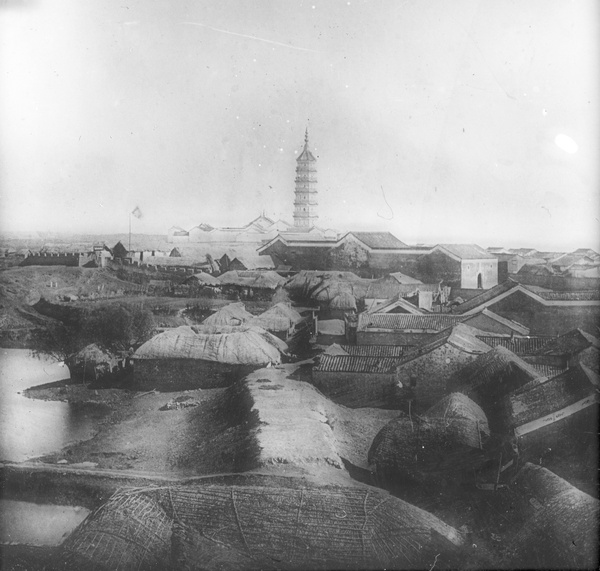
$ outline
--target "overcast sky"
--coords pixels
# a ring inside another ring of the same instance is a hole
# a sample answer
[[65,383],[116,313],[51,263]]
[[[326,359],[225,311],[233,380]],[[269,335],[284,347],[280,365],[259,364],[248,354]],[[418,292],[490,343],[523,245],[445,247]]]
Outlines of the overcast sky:
[[133,232],[164,234],[172,224],[188,229],[200,223],[235,226],[245,224],[264,210],[271,217],[292,220],[295,161],[308,124],[311,148],[318,159],[320,225],[340,229],[389,230],[406,243],[475,242],[482,245],[529,246],[544,249],[599,247],[599,170],[600,6],[595,0],[311,0],[209,0],[1,0],[0,5],[0,183],[3,229],[83,232],[127,232],[128,214],[138,205],[144,217],[133,221]]

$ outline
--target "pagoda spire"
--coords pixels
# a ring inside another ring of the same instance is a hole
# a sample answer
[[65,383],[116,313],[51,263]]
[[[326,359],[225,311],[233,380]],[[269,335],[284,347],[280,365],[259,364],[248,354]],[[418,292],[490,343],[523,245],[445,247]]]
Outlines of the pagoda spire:
[[316,159],[310,151],[308,147],[308,129],[305,128],[304,147],[297,159],[295,186],[294,215],[294,227],[298,230],[308,231],[314,226],[318,216],[316,212],[317,205],[316,170],[315,165]]

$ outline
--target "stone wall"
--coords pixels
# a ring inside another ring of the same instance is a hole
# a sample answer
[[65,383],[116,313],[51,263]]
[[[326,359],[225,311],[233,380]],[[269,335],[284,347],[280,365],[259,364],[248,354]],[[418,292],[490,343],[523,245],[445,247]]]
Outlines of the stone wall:
[[422,412],[448,394],[447,381],[454,373],[479,356],[462,351],[447,343],[436,349],[410,361],[398,367],[398,379],[402,384],[404,388],[411,389],[414,393],[416,410]]
[[397,384],[395,373],[383,374],[335,372],[322,372],[313,369],[312,382],[321,392],[336,403],[352,408],[372,407],[385,408],[397,408],[396,388]]
[[134,359],[134,382],[146,389],[157,389],[163,391],[172,391],[190,389],[205,389],[225,387],[229,386],[253,371],[254,367],[239,365],[233,365],[195,359]]
[[490,310],[502,316],[516,321],[528,327],[531,335],[557,335],[575,328],[581,328],[593,334],[598,336],[598,325],[600,321],[600,306],[545,306],[521,292],[517,292],[489,306]]

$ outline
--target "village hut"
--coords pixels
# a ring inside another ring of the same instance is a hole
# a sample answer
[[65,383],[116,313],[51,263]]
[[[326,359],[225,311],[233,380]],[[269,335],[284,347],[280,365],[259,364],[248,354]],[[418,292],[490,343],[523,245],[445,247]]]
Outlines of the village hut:
[[276,485],[272,482],[248,485],[239,477],[235,483],[172,486],[118,491],[104,506],[92,514],[71,536],[61,549],[64,558],[77,569],[265,569],[299,570],[312,569],[423,569],[436,561],[441,567],[454,568],[462,558],[465,541],[462,534],[433,515],[385,492],[371,487],[314,487],[303,482]]
[[311,299],[317,301],[326,309],[333,298],[341,294],[346,293],[351,295],[356,299],[363,299],[366,293],[368,287],[372,280],[364,279],[351,272],[337,271],[324,271],[302,270],[286,283],[285,287],[293,298],[298,299],[307,300]]
[[525,504],[530,506],[530,515],[508,551],[512,553],[511,561],[516,567],[542,569],[587,569],[598,568],[598,536],[599,500],[583,492],[544,467],[528,463],[519,472],[514,480],[513,489],[522,496]]
[[455,418],[466,419],[476,423],[479,427],[485,439],[490,436],[490,432],[486,415],[479,405],[462,393],[455,392],[448,395],[439,401],[424,413],[424,417],[435,418]]
[[317,343],[320,345],[329,345],[335,343],[344,343],[346,340],[346,324],[344,320],[336,319],[330,319],[328,320],[319,320],[316,327],[317,331]]
[[246,310],[244,304],[240,302],[228,304],[203,320],[202,325],[221,326],[239,326],[248,322],[254,318],[254,316]]
[[186,283],[194,283],[200,286],[211,286],[218,287],[222,284],[217,278],[208,273],[204,272],[200,272],[192,275],[186,281]]
[[226,386],[248,374],[253,370],[271,364],[280,364],[281,354],[287,351],[287,344],[259,327],[203,326],[195,327],[183,326],[160,333],[142,345],[133,355],[134,365],[134,379],[140,384],[163,390],[178,390],[182,388],[214,388]]
[[467,364],[475,360],[478,356],[491,350],[489,346],[476,338],[479,331],[460,323],[450,329],[446,329],[430,337],[429,342],[411,347],[407,347],[403,354],[403,358],[399,365],[399,379],[402,383],[404,395],[403,400],[412,401],[413,410],[424,411],[442,398],[448,394],[447,381],[458,371]]
[[293,308],[290,303],[282,302],[276,304],[258,316],[253,318],[249,323],[252,325],[260,327],[268,331],[286,342],[292,351],[298,349],[309,342],[311,324],[310,320],[304,317]]
[[[597,426],[599,397],[597,388],[600,384],[598,375],[583,365],[578,365],[542,383],[533,383],[505,396],[501,404],[502,423],[505,434],[514,434],[519,447],[521,459],[538,459],[551,450],[553,457],[562,457],[566,454],[578,453],[585,458],[588,449],[593,449],[597,446],[596,431],[590,431],[591,427]],[[582,469],[581,464],[575,468]]]
[[118,358],[108,351],[96,344],[89,344],[78,352],[68,357],[65,362],[70,372],[71,379],[83,382],[94,382],[109,377],[112,373],[114,368],[118,366]]
[[356,313],[357,307],[356,298],[349,292],[344,291],[333,298],[329,303],[329,314],[332,319],[344,319],[344,316],[348,313]]
[[62,545],[61,559],[65,562],[65,569],[81,570],[107,571],[117,569],[163,569],[168,567],[171,545],[172,521],[163,507],[152,497],[142,492],[133,493],[129,490],[121,490],[116,493],[77,528]]
[[217,293],[221,288],[221,283],[217,278],[206,272],[199,272],[189,277],[184,283],[189,286],[189,295],[192,297],[198,296],[203,297],[216,297]]
[[287,280],[272,270],[262,271],[246,271],[230,270],[219,276],[219,280],[223,287],[225,295],[236,296],[242,299],[252,299],[264,301],[270,301],[275,293]]
[[502,431],[503,427],[501,409],[501,401],[508,394],[530,383],[534,384],[543,382],[546,378],[531,365],[527,363],[509,350],[501,346],[497,346],[466,365],[450,377],[447,384],[449,391],[462,392],[479,404],[487,415],[491,430],[495,432]]
[[289,303],[282,302],[276,304],[258,316],[252,319],[251,324],[260,327],[274,334],[283,333],[286,335],[293,333],[294,328],[305,320]]
[[[431,409],[427,415],[420,416],[403,414],[386,425],[375,437],[368,454],[369,463],[374,467],[379,482],[385,486],[393,482],[407,480],[436,482],[459,483],[465,477],[482,468],[489,460],[484,447],[490,435],[486,416],[478,405],[464,396],[451,396]],[[444,415],[445,410],[452,414]]]
[[346,354],[324,354],[318,356],[318,361],[312,370],[312,384],[324,394],[335,402],[351,408],[373,407],[386,408],[397,408],[397,401],[396,396],[398,383],[397,374],[397,364],[399,359],[393,357],[353,356]]

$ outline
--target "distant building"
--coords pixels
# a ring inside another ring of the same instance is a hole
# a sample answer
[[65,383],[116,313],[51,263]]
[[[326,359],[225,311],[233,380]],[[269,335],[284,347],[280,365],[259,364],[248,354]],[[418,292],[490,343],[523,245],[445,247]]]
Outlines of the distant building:
[[296,270],[322,270],[359,271],[369,274],[393,271],[394,258],[402,255],[406,249],[413,251],[389,232],[348,232],[339,237],[330,231],[316,232],[314,228],[306,232],[298,233],[281,233],[258,249],[259,255],[267,255],[271,257],[275,265],[289,266]]
[[488,289],[498,285],[498,258],[475,244],[439,244],[432,249],[430,253],[422,257],[419,262],[420,278],[427,277],[429,282],[442,281],[446,284],[465,289]]
[[233,243],[254,243],[259,244],[274,237],[280,232],[291,230],[293,226],[282,220],[273,220],[262,214],[242,227],[214,227],[206,223],[202,223],[187,231],[177,226],[171,227],[168,231],[167,242],[181,244],[210,244],[222,242]]

